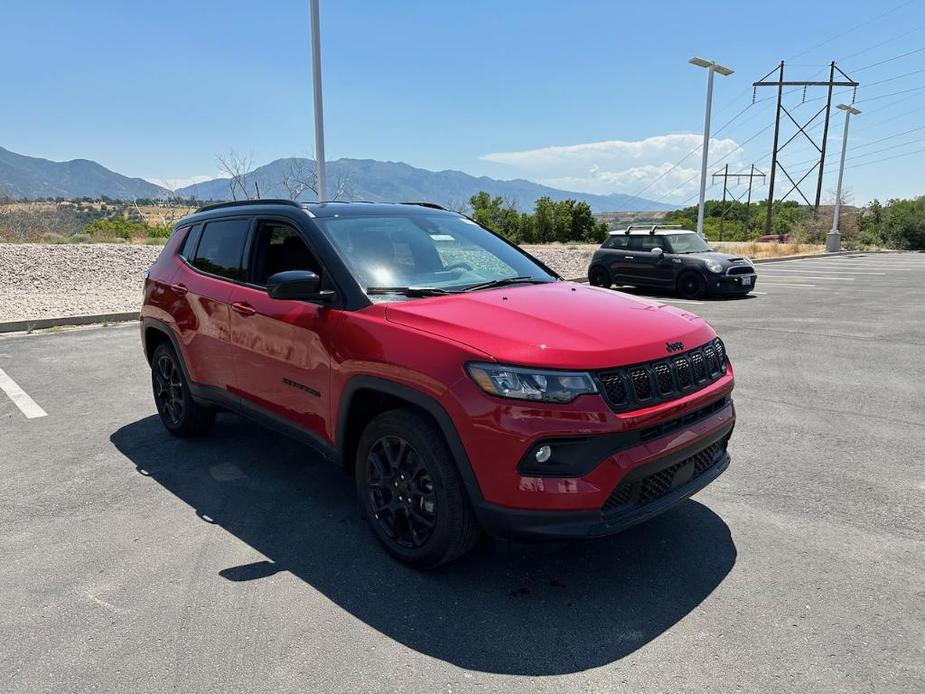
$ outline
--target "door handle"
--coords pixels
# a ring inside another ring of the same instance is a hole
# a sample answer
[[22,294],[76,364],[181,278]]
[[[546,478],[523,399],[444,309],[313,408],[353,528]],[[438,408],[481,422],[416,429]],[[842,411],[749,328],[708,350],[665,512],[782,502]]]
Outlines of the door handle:
[[624,256],[624,259],[627,260],[632,261],[634,259],[633,256]]
[[170,287],[173,291],[179,294],[184,295],[188,292],[188,288],[184,284],[180,283],[172,284],[171,283]]
[[256,309],[250,305],[246,303],[242,302],[236,302],[232,304],[232,309],[236,312],[243,316],[250,316],[256,314]]

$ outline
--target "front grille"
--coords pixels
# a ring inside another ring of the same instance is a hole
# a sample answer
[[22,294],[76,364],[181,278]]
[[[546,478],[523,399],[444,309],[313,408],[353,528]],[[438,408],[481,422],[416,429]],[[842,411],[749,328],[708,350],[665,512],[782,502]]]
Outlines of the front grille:
[[734,275],[753,274],[754,272],[753,267],[746,265],[741,266],[736,266],[730,267],[727,271],[727,275]]
[[[629,510],[636,507],[654,502],[666,496],[676,488],[684,486],[705,473],[721,460],[726,448],[727,438],[725,438],[672,465],[645,476],[622,482],[615,488],[602,507],[602,513],[612,514]],[[682,477],[676,482],[676,477],[683,468]]]
[[706,387],[725,374],[727,361],[724,345],[718,337],[706,344],[668,359],[599,372],[596,376],[602,387],[601,391],[609,405],[615,411],[620,412],[671,400]]

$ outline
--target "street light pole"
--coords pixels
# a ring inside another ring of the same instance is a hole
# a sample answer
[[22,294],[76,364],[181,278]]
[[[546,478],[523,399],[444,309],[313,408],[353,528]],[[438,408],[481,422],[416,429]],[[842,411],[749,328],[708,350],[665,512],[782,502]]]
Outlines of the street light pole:
[[315,130],[315,150],[317,185],[317,197],[320,202],[326,199],[326,188],[323,116],[321,63],[319,13],[319,0],[310,0],[313,86],[313,95]]
[[702,238],[704,235],[704,219],[705,197],[711,115],[714,72],[726,76],[732,74],[733,70],[703,58],[693,57],[688,62],[697,66],[707,68],[708,76],[705,113],[703,145],[698,212],[697,227],[697,232]]
[[845,120],[839,172],[837,186],[832,228],[828,234],[826,240],[826,252],[836,252],[841,250],[841,235],[838,228],[839,224],[842,190],[843,177],[849,125],[851,115],[859,115],[861,111],[851,106],[844,104],[838,104],[836,108],[845,111]]

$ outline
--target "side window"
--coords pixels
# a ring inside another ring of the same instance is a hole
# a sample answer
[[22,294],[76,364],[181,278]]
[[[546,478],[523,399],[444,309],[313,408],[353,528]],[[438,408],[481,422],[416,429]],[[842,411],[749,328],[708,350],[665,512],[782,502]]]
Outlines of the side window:
[[621,233],[619,234],[610,235],[603,245],[603,248],[610,249],[626,249],[628,246],[630,237],[625,234]]
[[244,280],[244,273],[242,259],[250,225],[250,221],[246,219],[235,219],[207,223],[202,231],[198,246],[191,264],[202,271],[234,280]]
[[268,277],[280,272],[292,270],[309,270],[323,277],[321,265],[293,226],[278,222],[259,222],[257,230],[253,282],[259,285],[266,285]]
[[196,225],[189,230],[179,254],[188,261],[192,259],[199,241],[202,229],[202,225]]
[[665,249],[662,237],[653,235],[646,234],[632,237],[633,241],[632,246],[632,250],[649,251],[657,247]]

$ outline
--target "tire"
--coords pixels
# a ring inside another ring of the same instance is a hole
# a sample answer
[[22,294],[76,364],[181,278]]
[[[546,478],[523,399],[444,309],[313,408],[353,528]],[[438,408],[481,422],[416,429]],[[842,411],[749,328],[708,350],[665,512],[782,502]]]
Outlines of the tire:
[[358,497],[373,531],[388,552],[399,561],[418,568],[432,568],[456,559],[471,549],[481,534],[461,479],[443,435],[431,420],[409,407],[381,413],[368,424],[360,439],[355,464],[355,476]]
[[215,410],[195,402],[178,357],[173,348],[167,343],[162,343],[155,348],[151,361],[152,373],[152,388],[158,413],[164,426],[172,435],[183,438],[202,435],[211,427],[215,416]]
[[608,270],[601,266],[597,265],[591,267],[589,271],[589,283],[593,286],[607,288],[611,287],[613,283]]
[[706,282],[702,276],[694,272],[686,272],[681,274],[677,281],[676,287],[678,295],[687,299],[696,299],[702,297],[706,292]]

